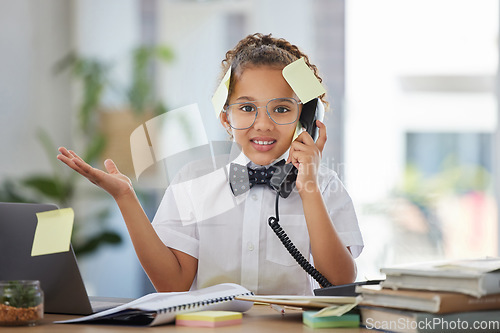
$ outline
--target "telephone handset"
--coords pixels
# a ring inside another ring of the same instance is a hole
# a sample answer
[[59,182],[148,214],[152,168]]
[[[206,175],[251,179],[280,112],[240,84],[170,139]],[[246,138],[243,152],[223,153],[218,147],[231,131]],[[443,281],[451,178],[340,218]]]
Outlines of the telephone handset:
[[[279,223],[279,208],[278,210],[279,197],[287,198],[293,190],[298,172],[297,168],[291,163],[276,167],[274,174],[270,181],[270,185],[277,191],[275,209],[276,217],[270,216],[268,220],[269,225],[287,250],[302,268],[309,274],[323,287],[333,286],[320,272],[316,270],[300,252],[289,238]],[[324,111],[324,107],[322,102],[317,97],[303,105],[302,112],[299,120],[300,124],[310,134],[315,142],[318,136],[317,130],[316,120],[323,121]]]
[[[299,120],[298,128],[303,128],[310,134],[315,142],[318,136],[317,130],[316,121],[317,120],[323,121],[324,113],[324,107],[322,102],[317,98],[316,98],[304,104],[302,110]],[[297,177],[298,170],[291,162],[278,167],[270,181],[271,187],[277,191],[283,198],[287,198],[292,191],[295,185],[295,181]]]
[[[356,286],[360,285],[379,284],[382,280],[371,280],[342,285],[334,285],[327,280],[319,271],[314,268],[295,246],[279,223],[279,197],[287,198],[293,189],[298,171],[291,163],[289,163],[277,168],[270,183],[277,192],[276,197],[275,210],[276,216],[270,216],[267,222],[287,250],[302,268],[310,275],[321,285],[322,289],[315,289],[313,293],[317,296],[354,296],[358,295],[355,290]],[[316,125],[316,120],[323,121],[324,111],[323,103],[317,98],[305,104],[304,104],[300,119],[301,124],[312,137],[316,141],[318,135]]]

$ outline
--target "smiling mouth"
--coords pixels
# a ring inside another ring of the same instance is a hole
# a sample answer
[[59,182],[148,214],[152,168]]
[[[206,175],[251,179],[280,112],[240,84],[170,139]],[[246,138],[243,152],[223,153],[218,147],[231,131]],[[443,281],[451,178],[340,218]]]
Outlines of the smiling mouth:
[[270,145],[276,142],[276,140],[266,141],[255,140],[251,140],[252,142],[257,144],[260,145]]

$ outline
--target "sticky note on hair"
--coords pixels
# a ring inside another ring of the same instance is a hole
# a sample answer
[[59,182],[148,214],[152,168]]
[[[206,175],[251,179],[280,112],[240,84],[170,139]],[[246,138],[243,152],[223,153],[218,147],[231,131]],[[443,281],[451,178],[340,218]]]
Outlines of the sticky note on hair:
[[300,100],[304,104],[317,97],[327,92],[321,83],[306,63],[304,58],[301,58],[288,65],[282,70],[283,76]]
[[74,211],[70,208],[64,208],[66,209],[53,210],[44,212],[36,213],[38,222],[36,227],[32,249],[31,255],[36,256],[69,251],[72,231],[74,220]]
[[219,117],[219,115],[223,108],[227,100],[230,81],[231,71],[231,67],[230,67],[223,78],[220,84],[216,90],[212,98],[212,105],[213,105],[216,117]]

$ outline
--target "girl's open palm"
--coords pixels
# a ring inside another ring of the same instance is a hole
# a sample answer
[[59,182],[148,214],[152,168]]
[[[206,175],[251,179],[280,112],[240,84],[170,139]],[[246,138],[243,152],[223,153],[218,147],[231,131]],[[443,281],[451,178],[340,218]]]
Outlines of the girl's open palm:
[[121,173],[119,171],[113,161],[109,159],[104,162],[105,166],[107,172],[92,167],[73,151],[62,147],[58,149],[60,153],[57,157],[58,159],[80,174],[85,177],[91,182],[107,191],[110,195],[117,199],[124,195],[129,194],[133,191],[132,184],[129,178]]

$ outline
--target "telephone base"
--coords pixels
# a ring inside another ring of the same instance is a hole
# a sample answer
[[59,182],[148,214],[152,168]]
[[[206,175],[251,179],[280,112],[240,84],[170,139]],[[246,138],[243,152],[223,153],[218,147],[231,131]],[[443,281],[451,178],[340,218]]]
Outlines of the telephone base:
[[361,285],[373,285],[378,284],[384,280],[369,280],[365,281],[356,282],[348,284],[331,286],[331,287],[320,288],[314,290],[314,295],[317,296],[356,296],[360,294],[355,292],[356,286]]

